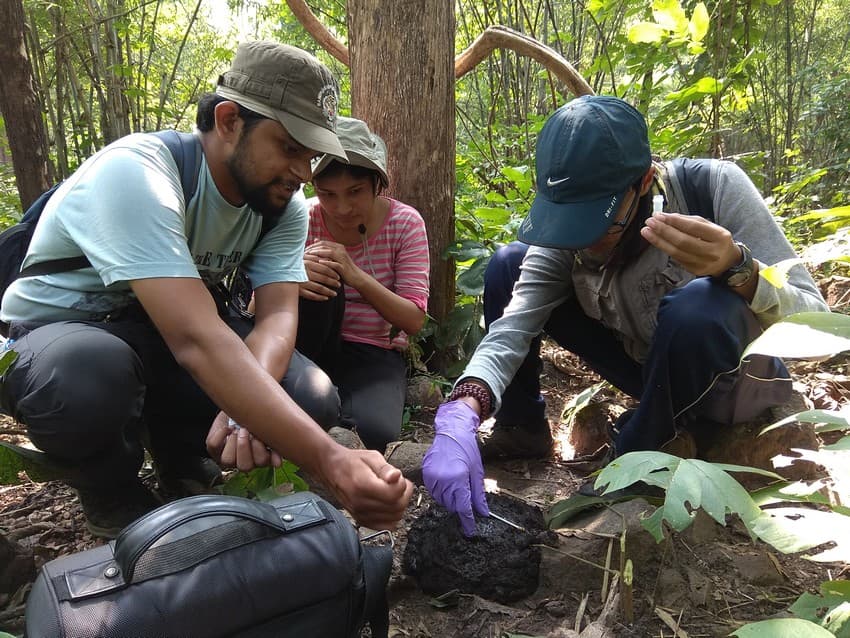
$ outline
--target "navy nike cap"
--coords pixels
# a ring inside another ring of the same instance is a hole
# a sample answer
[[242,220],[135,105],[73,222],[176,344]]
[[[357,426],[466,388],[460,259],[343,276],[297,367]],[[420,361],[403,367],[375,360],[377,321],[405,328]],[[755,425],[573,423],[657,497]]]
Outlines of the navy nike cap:
[[581,96],[562,106],[549,117],[539,135],[536,148],[537,192],[528,215],[519,228],[518,239],[527,244],[564,249],[582,249],[594,244],[605,234],[615,220],[621,203],[629,188],[652,166],[647,127],[643,115],[622,99],[608,96]]

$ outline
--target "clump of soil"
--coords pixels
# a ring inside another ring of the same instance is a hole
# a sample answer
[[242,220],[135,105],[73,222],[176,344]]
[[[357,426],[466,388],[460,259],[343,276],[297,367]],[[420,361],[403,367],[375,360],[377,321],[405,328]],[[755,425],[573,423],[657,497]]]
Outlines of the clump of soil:
[[541,554],[540,543],[556,543],[554,533],[545,530],[542,512],[529,504],[502,494],[490,494],[488,500],[491,512],[519,525],[523,530],[517,529],[495,518],[476,516],[476,535],[467,539],[462,533],[457,516],[434,502],[413,524],[409,531],[402,566],[404,572],[412,576],[426,594],[439,595],[454,590],[502,603],[513,602],[532,594],[538,586],[539,581]]

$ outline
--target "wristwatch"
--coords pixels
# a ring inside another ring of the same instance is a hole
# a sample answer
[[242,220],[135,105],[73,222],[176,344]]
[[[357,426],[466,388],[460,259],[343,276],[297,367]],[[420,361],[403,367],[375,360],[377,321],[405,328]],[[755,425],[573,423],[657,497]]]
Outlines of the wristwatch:
[[749,249],[745,244],[736,241],[735,245],[741,249],[742,254],[742,258],[741,262],[717,276],[716,280],[730,287],[734,288],[743,286],[750,280],[754,273],[755,269],[752,255]]

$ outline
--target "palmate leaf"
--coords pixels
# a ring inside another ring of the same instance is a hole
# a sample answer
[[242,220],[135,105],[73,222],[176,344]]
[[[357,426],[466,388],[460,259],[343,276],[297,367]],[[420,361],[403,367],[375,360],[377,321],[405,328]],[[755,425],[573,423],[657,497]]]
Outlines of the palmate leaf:
[[741,638],[834,638],[833,634],[820,626],[807,620],[791,618],[787,619],[774,619],[748,624],[729,635]]
[[821,432],[829,432],[839,430],[850,429],[850,421],[846,412],[829,410],[808,410],[787,417],[764,428],[760,433],[760,435],[782,426],[792,423],[799,422],[817,424],[816,431]]
[[850,316],[837,313],[821,312],[806,312],[792,315],[772,325],[749,345],[742,356],[743,359],[752,354],[762,354],[787,358],[807,359],[834,355],[850,349]]
[[820,584],[820,595],[805,593],[788,609],[798,617],[816,623],[829,631],[838,638],[850,638],[850,581],[828,581]]
[[834,544],[827,549],[802,557],[817,562],[830,562],[837,561],[850,562],[850,517],[833,511],[821,511],[808,508],[787,507],[764,510],[764,515],[755,522],[752,529],[758,537],[783,553],[797,553],[829,543]]
[[736,513],[753,535],[751,526],[763,514],[744,488],[727,473],[731,471],[756,473],[773,478],[780,479],[775,473],[748,467],[710,463],[695,459],[684,459],[661,452],[632,452],[617,458],[601,471],[595,483],[596,487],[607,485],[606,492],[618,490],[640,480],[666,489],[666,497],[663,504],[653,515],[641,522],[659,543],[664,538],[663,525],[664,520],[676,531],[681,531],[688,527],[694,518],[696,509],[701,508],[720,524],[725,525],[726,514]]

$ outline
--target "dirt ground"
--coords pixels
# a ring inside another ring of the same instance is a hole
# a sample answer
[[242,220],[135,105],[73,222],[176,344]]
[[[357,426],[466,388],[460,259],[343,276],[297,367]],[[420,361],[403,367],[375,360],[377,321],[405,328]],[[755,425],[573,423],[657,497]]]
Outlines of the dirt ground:
[[[628,624],[620,615],[606,636],[679,637],[726,636],[742,623],[780,615],[804,591],[815,592],[820,581],[849,577],[845,564],[818,565],[797,557],[784,556],[753,542],[735,522],[713,532],[705,543],[686,533],[676,536],[661,549],[660,558],[634,576],[634,620]],[[530,596],[507,605],[464,594],[439,603],[420,591],[414,580],[400,571],[409,528],[431,502],[424,488],[418,488],[395,538],[395,564],[389,590],[392,635],[396,638],[554,636],[566,629],[584,628],[602,612],[604,603],[597,588],[586,592],[568,592],[542,585]],[[544,461],[508,461],[488,464],[486,471],[490,486],[544,510],[575,491],[593,467],[569,462],[570,452],[560,414],[564,405],[579,392],[600,380],[571,355],[547,345],[545,351],[544,387],[550,419],[560,445],[560,456]],[[26,481],[18,486],[0,486],[0,533],[34,554],[36,567],[53,558],[92,547],[99,542],[87,532],[80,507],[68,488],[57,482],[39,484]],[[850,387],[847,358],[836,358],[819,364],[799,363],[792,365],[797,384],[817,409],[837,409],[847,404]],[[22,632],[25,604],[32,580],[28,580],[11,594],[0,594],[0,629],[19,636]],[[433,410],[423,409],[415,412],[404,436],[411,441],[428,442],[432,437]],[[18,443],[26,440],[22,426],[0,416],[0,439]],[[595,398],[628,404],[628,399],[609,389]],[[562,578],[570,579],[569,568]]]

